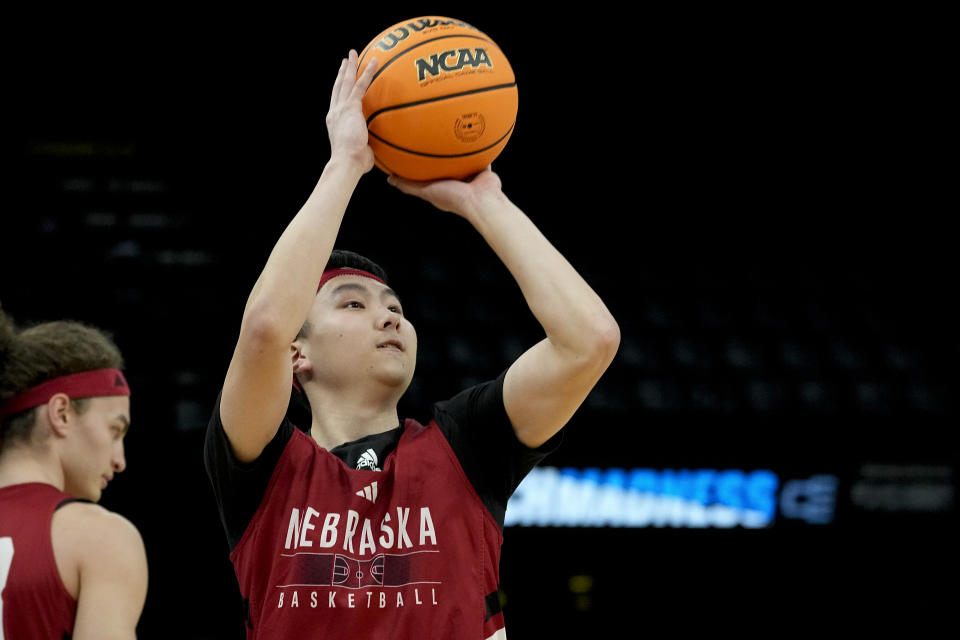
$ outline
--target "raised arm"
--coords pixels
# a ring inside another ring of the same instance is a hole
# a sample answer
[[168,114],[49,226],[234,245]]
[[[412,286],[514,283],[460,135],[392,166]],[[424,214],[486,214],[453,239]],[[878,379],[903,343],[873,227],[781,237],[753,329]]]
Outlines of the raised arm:
[[248,461],[256,459],[275,434],[287,408],[292,378],[291,344],[302,327],[315,296],[321,275],[332,250],[346,207],[361,176],[373,167],[373,154],[368,144],[366,124],[362,114],[361,101],[376,68],[374,59],[357,78],[357,54],[353,50],[343,61],[333,89],[326,121],[331,145],[331,156],[314,190],[278,240],[246,303],[237,344],[226,377],[221,398],[220,413],[226,433],[239,460]]
[[600,298],[524,213],[502,193],[499,177],[488,168],[468,182],[448,181],[417,183],[391,178],[390,182],[402,191],[425,199],[441,209],[453,212],[468,220],[483,237],[516,280],[530,309],[546,333],[546,338],[522,354],[508,369],[504,384],[505,408],[519,440],[530,447],[539,446],[557,432],[574,414],[612,361],[619,346],[620,334],[618,325]]

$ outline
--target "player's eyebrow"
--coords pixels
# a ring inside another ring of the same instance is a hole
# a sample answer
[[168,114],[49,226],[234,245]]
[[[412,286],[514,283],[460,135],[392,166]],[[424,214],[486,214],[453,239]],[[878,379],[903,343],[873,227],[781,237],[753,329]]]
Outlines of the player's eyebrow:
[[122,432],[125,434],[129,429],[130,424],[130,420],[123,414],[118,414],[115,418],[122,423],[123,427]]

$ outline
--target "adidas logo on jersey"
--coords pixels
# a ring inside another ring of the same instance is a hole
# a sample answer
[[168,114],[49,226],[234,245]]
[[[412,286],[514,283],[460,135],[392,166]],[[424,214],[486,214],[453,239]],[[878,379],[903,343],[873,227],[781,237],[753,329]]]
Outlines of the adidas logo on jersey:
[[375,503],[377,496],[377,482],[375,481],[368,485],[362,489],[356,492],[356,495],[363,497]]
[[378,458],[374,450],[371,448],[362,453],[359,457],[356,466],[356,470],[363,470],[382,471],[378,465]]

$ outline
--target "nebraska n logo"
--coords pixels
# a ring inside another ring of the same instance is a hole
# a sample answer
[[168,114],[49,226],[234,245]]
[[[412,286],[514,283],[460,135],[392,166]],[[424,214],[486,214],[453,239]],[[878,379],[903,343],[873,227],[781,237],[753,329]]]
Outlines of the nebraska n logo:
[[361,489],[354,494],[365,498],[373,502],[375,502],[377,498],[377,482],[375,481],[370,484]]

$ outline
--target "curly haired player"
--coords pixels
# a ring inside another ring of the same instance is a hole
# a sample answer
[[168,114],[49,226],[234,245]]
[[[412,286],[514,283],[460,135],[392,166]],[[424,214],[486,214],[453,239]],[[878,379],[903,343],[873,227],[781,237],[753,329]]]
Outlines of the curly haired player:
[[124,361],[116,345],[101,330],[76,322],[54,321],[19,330],[0,308],[0,640],[32,638],[127,640],[134,637],[147,592],[147,560],[140,533],[128,520],[95,504],[108,483],[127,466],[122,442],[130,423],[130,392],[121,370]]

